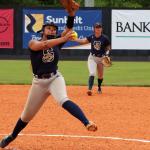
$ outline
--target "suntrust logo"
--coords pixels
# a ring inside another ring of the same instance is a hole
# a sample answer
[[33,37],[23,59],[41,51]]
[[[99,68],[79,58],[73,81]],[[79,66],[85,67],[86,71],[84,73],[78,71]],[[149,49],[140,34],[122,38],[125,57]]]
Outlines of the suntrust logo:
[[[61,24],[59,23],[66,24],[67,22],[67,16],[56,18],[55,16],[55,18],[52,16],[47,16],[46,18],[46,22],[54,22],[56,24]],[[74,23],[77,24],[83,24],[83,20],[82,17],[78,16],[76,16],[74,20]]]
[[25,22],[24,20],[25,24],[25,30],[24,28],[25,32],[26,33],[33,32],[34,33],[41,29],[44,22],[44,15],[42,14],[25,14]]

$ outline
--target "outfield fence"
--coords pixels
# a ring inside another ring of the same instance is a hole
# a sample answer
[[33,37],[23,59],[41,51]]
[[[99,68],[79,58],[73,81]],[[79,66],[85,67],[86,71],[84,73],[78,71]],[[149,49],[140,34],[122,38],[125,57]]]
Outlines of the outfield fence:
[[[75,25],[75,29],[79,34],[81,38],[85,37],[92,33],[92,25],[96,22],[102,22],[103,26],[104,33],[109,37],[112,43],[112,59],[115,61],[150,61],[150,48],[149,42],[150,36],[148,36],[150,31],[149,25],[146,21],[150,16],[149,10],[140,9],[120,9],[100,8],[93,8],[80,8],[76,15]],[[27,48],[27,42],[29,41],[30,37],[34,38],[38,38],[36,34],[37,29],[40,29],[42,24],[41,17],[45,21],[53,21],[57,23],[61,31],[64,29],[65,23],[66,12],[60,8],[36,7],[20,7],[13,6],[9,7],[0,7],[0,59],[29,59],[29,52]],[[61,60],[86,60],[89,53],[89,48],[84,47],[79,49],[73,44],[74,48],[64,48],[61,53]],[[142,21],[138,21],[142,13],[145,17],[142,18]]]

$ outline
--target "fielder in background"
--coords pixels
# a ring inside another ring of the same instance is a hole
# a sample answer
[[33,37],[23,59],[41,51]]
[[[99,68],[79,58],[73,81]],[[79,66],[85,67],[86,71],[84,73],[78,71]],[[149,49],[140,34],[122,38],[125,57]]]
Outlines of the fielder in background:
[[103,31],[101,23],[96,23],[94,26],[94,34],[91,35],[83,39],[74,39],[74,41],[78,42],[80,44],[84,44],[91,43],[91,48],[90,53],[88,59],[89,78],[88,83],[88,89],[87,93],[90,97],[92,94],[92,89],[94,82],[94,78],[96,74],[96,70],[97,71],[98,77],[98,93],[102,93],[101,84],[102,86],[103,79],[104,65],[102,59],[103,61],[103,56],[108,56],[110,55],[111,45],[109,40],[107,36],[101,33]]
[[32,68],[34,76],[32,83],[32,85],[29,92],[26,104],[20,118],[18,120],[15,127],[12,132],[12,133],[2,139],[0,143],[0,147],[3,148],[5,147],[17,137],[18,135],[27,125],[33,118],[39,110],[47,98],[50,94],[54,97],[58,104],[72,115],[82,122],[82,123],[86,128],[89,131],[96,131],[97,127],[93,122],[89,121],[82,111],[79,106],[69,99],[67,95],[65,82],[63,77],[59,71],[58,70],[59,52],[63,44],[69,40],[72,40],[72,30],[74,23],[74,18],[76,10],[80,7],[74,2],[73,1],[72,7],[73,7],[72,11],[67,11],[69,15],[67,21],[66,28],[59,37],[57,34],[58,27],[54,23],[50,23],[44,24],[42,30],[38,31],[41,33],[41,40],[32,40],[29,42],[29,46]]

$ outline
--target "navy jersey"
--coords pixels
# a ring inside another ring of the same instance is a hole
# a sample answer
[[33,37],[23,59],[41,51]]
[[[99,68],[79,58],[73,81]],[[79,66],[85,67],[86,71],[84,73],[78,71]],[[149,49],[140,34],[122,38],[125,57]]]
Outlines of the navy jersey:
[[52,48],[51,48],[44,50],[34,51],[30,49],[30,54],[32,69],[34,74],[37,75],[41,75],[43,74],[55,72],[58,68],[57,63],[58,65],[59,57],[60,50],[62,46],[62,44],[55,46]]
[[86,37],[87,39],[91,44],[91,48],[90,52],[96,56],[100,57],[105,54],[106,50],[106,48],[109,44],[110,46],[110,42],[107,36],[103,34],[99,37],[97,38],[94,34],[88,37]]

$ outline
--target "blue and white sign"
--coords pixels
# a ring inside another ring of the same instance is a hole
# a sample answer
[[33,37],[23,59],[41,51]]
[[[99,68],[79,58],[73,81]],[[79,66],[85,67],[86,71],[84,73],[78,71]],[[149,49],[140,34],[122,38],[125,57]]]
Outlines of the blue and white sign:
[[[46,10],[36,9],[23,9],[23,48],[28,48],[28,42],[32,39],[37,39],[41,38],[41,35],[37,33],[36,32],[42,28],[43,23],[52,22],[53,22],[58,25],[58,30],[60,34],[65,28],[68,14],[62,9],[50,9]],[[74,25],[74,29],[78,34],[79,38],[83,38],[92,34],[93,30],[93,24],[95,24],[97,22],[102,22],[102,12],[103,11],[95,9],[97,10],[85,9],[87,10],[78,10],[75,17]],[[67,42],[64,46],[64,48],[70,48],[75,46],[78,45],[76,42]]]

